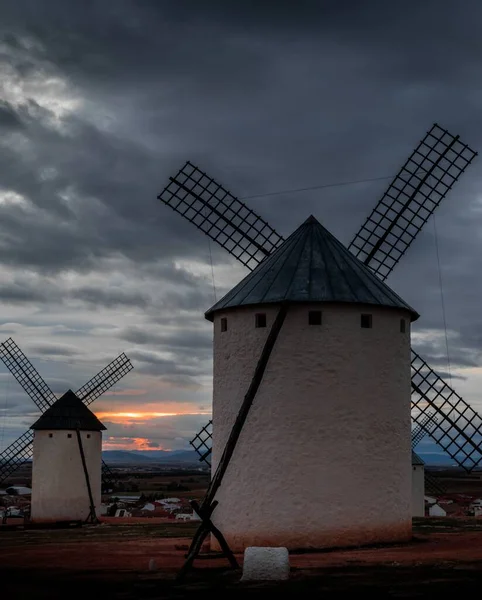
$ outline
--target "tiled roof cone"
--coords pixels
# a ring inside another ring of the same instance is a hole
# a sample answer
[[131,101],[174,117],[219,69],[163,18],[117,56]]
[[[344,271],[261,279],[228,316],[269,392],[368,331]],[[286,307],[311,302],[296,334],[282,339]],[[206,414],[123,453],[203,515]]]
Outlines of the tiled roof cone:
[[217,311],[233,307],[285,302],[336,302],[374,305],[405,309],[410,312],[412,322],[420,315],[383,282],[311,215],[299,228],[295,231],[270,255],[229,292],[204,314],[207,319],[213,322],[213,314]]
[[78,429],[84,431],[101,431],[107,429],[94,414],[75,394],[72,390],[69,390],[41,415],[41,417],[32,425],[30,429],[37,430],[74,430]]

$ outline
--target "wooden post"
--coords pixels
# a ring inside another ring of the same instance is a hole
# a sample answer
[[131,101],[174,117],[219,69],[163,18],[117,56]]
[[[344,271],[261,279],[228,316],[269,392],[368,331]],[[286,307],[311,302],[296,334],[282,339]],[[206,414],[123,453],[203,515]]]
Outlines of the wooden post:
[[98,521],[95,510],[95,506],[93,498],[87,466],[80,433],[80,431],[77,427],[76,431],[80,454],[84,472],[89,498],[90,506],[90,510],[89,515],[85,521],[88,522],[97,523]]

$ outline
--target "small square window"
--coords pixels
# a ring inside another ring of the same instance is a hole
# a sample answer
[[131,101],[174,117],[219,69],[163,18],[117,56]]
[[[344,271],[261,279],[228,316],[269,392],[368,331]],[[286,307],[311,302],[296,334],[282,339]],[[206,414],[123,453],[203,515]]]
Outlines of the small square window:
[[50,439],[51,438],[53,437],[53,434],[51,433],[48,434]]
[[67,436],[68,438],[72,438],[72,434],[70,433],[68,433]]
[[91,435],[89,434],[88,433],[86,437],[89,439],[90,439]]
[[401,319],[400,322],[400,331],[401,333],[405,333],[406,331],[406,323],[405,319]]
[[372,328],[372,315],[370,314],[362,314],[361,317],[361,327],[364,328]]
[[257,328],[261,328],[266,327],[266,314],[264,313],[257,313],[259,314],[255,314],[255,327]]
[[227,318],[221,318],[221,332],[223,332],[227,331]]
[[320,311],[309,311],[308,316],[308,321],[309,325],[322,325],[322,312]]

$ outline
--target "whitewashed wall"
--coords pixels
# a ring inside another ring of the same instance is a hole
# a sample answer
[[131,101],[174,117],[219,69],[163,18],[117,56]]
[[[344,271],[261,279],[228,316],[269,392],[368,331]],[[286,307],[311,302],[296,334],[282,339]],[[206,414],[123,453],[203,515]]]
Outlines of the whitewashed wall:
[[[57,431],[37,430],[35,434],[33,448],[32,494],[31,505],[31,520],[37,522],[71,520],[84,520],[89,516],[90,507],[89,496],[76,435],[76,431]],[[102,436],[101,432],[88,432],[82,431],[81,435],[96,511],[100,511],[101,501],[101,456]],[[52,433],[51,439],[48,433]],[[72,437],[68,437],[69,432]]]
[[[223,483],[216,497],[219,502],[212,519],[236,551],[248,546],[322,547],[409,539],[411,535],[411,505],[412,497],[410,419],[410,337],[409,314],[403,310],[347,304],[301,305],[291,307]],[[261,351],[279,307],[265,305],[225,310],[214,315],[213,473],[216,467],[239,408],[250,383]],[[308,310],[323,310],[323,326],[308,326]],[[360,325],[360,313],[373,314],[373,329],[363,329]],[[254,328],[255,312],[267,313],[267,328]],[[227,317],[228,330],[221,333],[220,318]],[[400,333],[400,318],[407,320],[406,333]]]

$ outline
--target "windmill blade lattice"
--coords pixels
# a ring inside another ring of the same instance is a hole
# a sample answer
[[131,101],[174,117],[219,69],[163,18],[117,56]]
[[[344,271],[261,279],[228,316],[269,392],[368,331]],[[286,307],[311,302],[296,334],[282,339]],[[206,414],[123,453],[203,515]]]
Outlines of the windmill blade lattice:
[[435,477],[429,473],[425,472],[424,476],[425,486],[425,492],[428,494],[439,495],[443,495],[447,493],[446,487]]
[[414,449],[425,436],[430,433],[431,430],[436,427],[436,419],[434,416],[433,412],[428,412],[424,416],[419,419],[420,423],[416,423],[415,427],[412,431],[412,449]]
[[211,467],[212,439],[212,420],[210,420],[190,442],[194,449],[200,457],[199,460],[201,462],[205,462]]
[[170,177],[170,182],[161,193],[158,198],[193,224],[236,258],[244,265],[252,269],[282,243],[283,239],[268,223],[205,173],[188,161],[174,177]]
[[429,218],[477,154],[459,140],[459,136],[453,136],[446,130],[434,124],[402,167],[379,202],[349,245],[349,249],[363,262],[367,265],[383,280],[390,274]]
[[427,432],[438,445],[460,466],[469,472],[482,461],[482,419],[448,384],[443,381],[416,352],[412,351],[412,417],[421,427],[426,428],[427,424],[425,418],[430,414],[430,425]]
[[35,368],[13,340],[14,339],[10,338],[0,345],[0,358],[28,395],[42,412],[56,401],[56,397]]
[[0,483],[5,479],[24,463],[32,457],[32,453],[33,431],[27,430],[0,454]]
[[90,404],[116,383],[130,371],[134,367],[128,357],[123,353],[110,363],[76,392],[77,397],[81,399],[86,405]]

